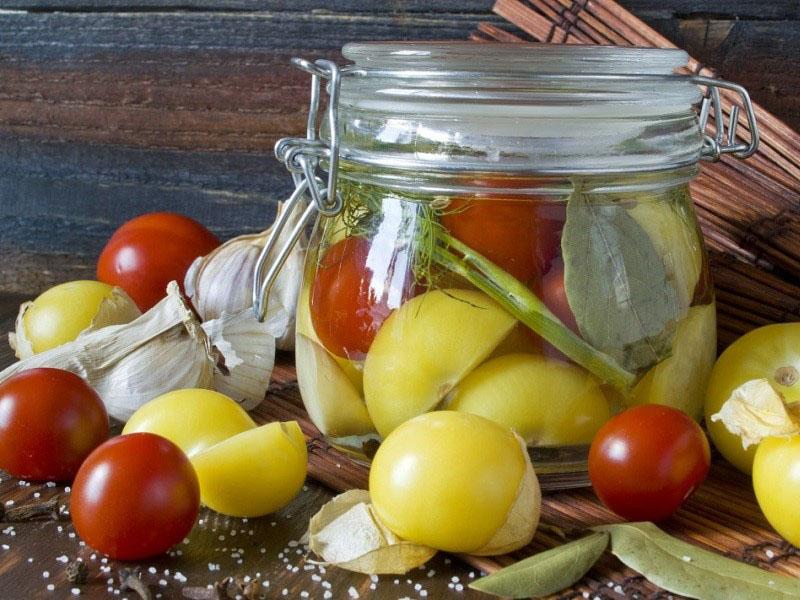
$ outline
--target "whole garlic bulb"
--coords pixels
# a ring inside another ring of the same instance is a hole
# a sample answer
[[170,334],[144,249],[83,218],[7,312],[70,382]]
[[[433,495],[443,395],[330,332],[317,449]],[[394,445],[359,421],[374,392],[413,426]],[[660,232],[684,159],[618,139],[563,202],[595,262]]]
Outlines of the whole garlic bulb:
[[[188,269],[184,282],[184,290],[203,321],[219,318],[223,312],[236,313],[252,306],[252,289],[255,265],[273,227],[271,227],[261,233],[241,235],[226,242],[204,257],[198,257]],[[277,348],[283,350],[294,350],[295,311],[301,284],[307,244],[307,237],[304,232],[283,266],[271,291],[269,305],[279,304],[288,315],[287,329],[276,337]],[[284,243],[286,235],[296,224],[301,212],[296,210],[286,225],[278,242],[278,246]],[[285,210],[283,203],[279,203],[276,218]]]

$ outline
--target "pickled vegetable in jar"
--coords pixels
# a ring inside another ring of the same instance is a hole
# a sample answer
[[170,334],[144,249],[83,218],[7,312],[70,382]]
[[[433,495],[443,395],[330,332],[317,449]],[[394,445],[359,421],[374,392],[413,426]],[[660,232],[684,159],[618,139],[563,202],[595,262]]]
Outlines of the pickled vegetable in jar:
[[[277,150],[295,176],[297,188],[293,198],[307,223],[317,212],[297,312],[296,367],[303,401],[313,422],[333,444],[367,460],[383,438],[402,423],[426,411],[446,409],[474,413],[510,426],[526,441],[545,487],[566,487],[585,483],[586,451],[595,433],[614,414],[633,404],[656,403],[677,407],[698,420],[716,348],[715,308],[706,255],[688,187],[703,156],[735,151],[743,157],[754,148],[703,135],[708,104],[699,118],[695,109],[702,97],[696,78],[675,74],[688,60],[683,51],[584,46],[385,43],[347,45],[342,53],[354,63],[341,69],[327,61],[297,63],[314,76],[308,138],[283,140]],[[321,81],[328,80],[329,102],[316,134]]]

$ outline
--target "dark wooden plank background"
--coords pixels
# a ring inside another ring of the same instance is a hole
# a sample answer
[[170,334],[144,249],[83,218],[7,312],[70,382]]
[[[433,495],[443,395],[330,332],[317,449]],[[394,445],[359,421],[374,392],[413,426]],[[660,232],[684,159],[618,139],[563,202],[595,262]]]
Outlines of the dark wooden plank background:
[[[291,55],[337,57],[340,46],[348,41],[379,39],[465,39],[479,21],[500,22],[491,12],[492,0],[352,0],[284,2],[269,0],[0,0],[0,257],[0,290],[33,294],[60,280],[93,276],[94,261],[105,240],[117,225],[136,214],[162,208],[196,216],[223,237],[261,228],[271,220],[275,202],[290,190],[289,178],[270,154],[277,137],[302,131],[307,92],[307,78],[287,65]],[[800,4],[797,0],[761,1],[622,0],[623,5],[727,77],[745,84],[757,100],[793,125],[800,128]]]

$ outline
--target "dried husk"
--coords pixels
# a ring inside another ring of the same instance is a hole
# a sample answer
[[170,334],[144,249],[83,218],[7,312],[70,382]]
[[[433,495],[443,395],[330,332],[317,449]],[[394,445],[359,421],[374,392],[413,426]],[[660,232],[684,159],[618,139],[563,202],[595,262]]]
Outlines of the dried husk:
[[[129,323],[140,316],[141,312],[135,303],[122,288],[114,287],[109,297],[103,299],[100,304],[97,313],[88,327],[81,332],[81,334],[112,325]],[[24,315],[33,305],[32,301],[21,303],[15,325],[15,332],[9,333],[9,343],[17,358],[22,359],[27,358],[35,354],[31,343],[27,336],[24,324]]]
[[201,324],[180,293],[177,283],[170,282],[164,300],[132,322],[88,331],[71,342],[17,362],[0,373],[0,381],[20,371],[40,367],[50,367],[68,370],[81,376],[99,393],[112,417],[125,420],[142,405],[163,393],[184,388],[222,389],[248,411],[263,400],[269,381],[274,359],[274,342],[271,332],[285,325],[285,318],[270,310],[264,323],[258,323],[248,308],[242,315],[225,315],[218,321]]
[[767,379],[755,379],[746,382],[734,390],[718,412],[710,417],[713,422],[721,421],[731,433],[740,437],[744,449],[757,444],[764,438],[774,436],[788,436],[800,433],[800,416],[791,413],[780,394],[776,391]]
[[526,464],[525,472],[519,486],[516,498],[511,507],[504,523],[487,543],[482,547],[470,553],[479,556],[485,556],[505,554],[521,548],[531,542],[538,526],[541,512],[541,490],[534,470],[531,461],[525,441],[515,433],[515,437],[520,445]]
[[435,549],[400,539],[381,523],[373,511],[368,490],[349,490],[337,496],[322,507],[310,520],[308,536],[310,549],[324,560],[323,564],[336,566],[352,571],[368,574],[403,574],[414,568],[424,564],[437,553]]
[[[225,312],[234,314],[252,306],[252,287],[256,262],[272,230],[271,227],[261,233],[241,235],[226,242],[204,257],[198,257],[188,269],[184,282],[184,288],[193,305],[203,320],[217,319]],[[285,311],[288,317],[285,329],[278,334],[277,347],[282,350],[292,350],[294,346],[294,333],[295,311],[300,288],[308,239],[304,232],[289,255],[280,272],[270,293],[270,302]],[[278,240],[278,246],[285,243],[287,234],[296,225],[301,212],[295,210]],[[279,217],[284,209],[283,203],[279,203],[277,213]]]

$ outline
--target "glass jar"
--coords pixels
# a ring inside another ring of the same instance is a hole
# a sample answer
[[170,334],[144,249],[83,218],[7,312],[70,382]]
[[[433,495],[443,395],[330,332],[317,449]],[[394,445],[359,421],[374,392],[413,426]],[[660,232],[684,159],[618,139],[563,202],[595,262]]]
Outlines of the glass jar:
[[[277,151],[294,175],[297,189],[290,201],[303,215],[293,237],[319,212],[312,234],[297,313],[296,369],[303,401],[313,422],[333,444],[366,460],[393,428],[423,412],[442,409],[475,412],[513,428],[526,440],[545,488],[584,484],[587,447],[600,425],[625,407],[645,402],[668,404],[700,419],[705,386],[716,352],[715,307],[706,256],[688,188],[701,159],[730,152],[744,158],[756,150],[757,130],[745,91],[731,83],[673,74],[689,59],[683,51],[586,46],[448,43],[347,44],[342,53],[355,64],[341,69],[329,61],[295,62],[312,74],[312,96],[307,138],[280,141]],[[718,87],[739,91],[748,114],[751,143],[738,142],[734,129],[712,137],[703,133],[710,111],[722,125]],[[281,261],[279,256],[263,283],[257,277],[256,296],[266,291]],[[325,118],[317,125],[323,79],[329,95]],[[281,224],[264,256],[273,252]],[[704,99],[698,84],[710,90]]]

